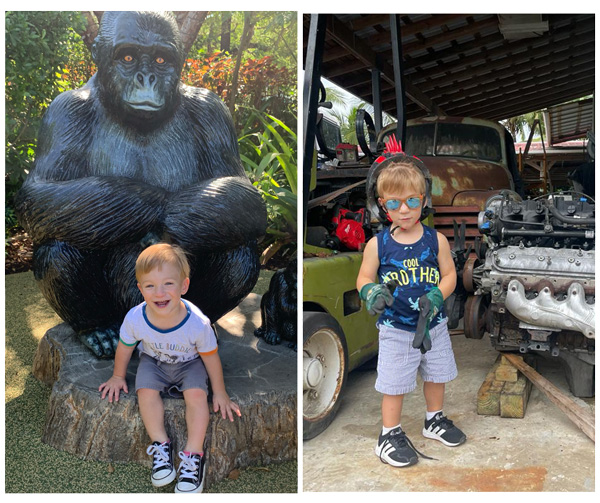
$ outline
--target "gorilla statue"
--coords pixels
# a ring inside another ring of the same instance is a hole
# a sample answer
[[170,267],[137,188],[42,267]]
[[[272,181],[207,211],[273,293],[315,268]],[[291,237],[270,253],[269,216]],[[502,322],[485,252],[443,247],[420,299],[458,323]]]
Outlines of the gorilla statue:
[[163,240],[183,247],[191,261],[191,286],[185,297],[195,303],[213,322],[235,307],[252,289],[260,273],[256,240],[266,232],[266,210],[263,200],[248,179],[240,161],[232,119],[223,102],[213,92],[180,84],[184,56],[178,28],[173,15],[153,12],[105,12],[92,52],[98,71],[83,88],[58,95],[46,112],[40,130],[35,165],[16,198],[18,218],[34,242],[34,275],[46,299],[61,318],[71,326],[81,339],[98,357],[113,358],[121,322],[128,310],[143,301],[136,285],[134,267],[137,256],[146,246]]
[[293,259],[284,269],[278,270],[271,278],[268,291],[263,296],[261,300],[261,326],[253,332],[256,337],[262,337],[268,343],[274,345],[279,344],[283,340],[290,342],[293,348],[297,349],[297,260]]

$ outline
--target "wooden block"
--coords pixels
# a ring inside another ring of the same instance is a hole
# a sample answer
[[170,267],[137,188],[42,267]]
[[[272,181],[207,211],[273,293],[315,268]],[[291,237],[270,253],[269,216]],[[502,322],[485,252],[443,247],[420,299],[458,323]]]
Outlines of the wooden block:
[[595,442],[595,419],[593,414],[587,409],[578,404],[570,397],[562,392],[555,386],[524,362],[516,358],[513,359],[513,355],[509,355],[513,364],[540,390],[556,405],[568,416],[570,420],[586,434],[591,440]]
[[505,383],[501,381],[496,380],[495,375],[497,369],[500,364],[500,355],[488,373],[477,394],[477,413],[480,415],[500,415],[500,395]]
[[495,374],[495,378],[500,381],[507,382],[516,382],[518,378],[518,369],[510,364],[504,365],[506,364],[500,364],[496,370]]
[[506,382],[500,395],[500,416],[508,418],[524,418],[532,384],[521,372],[518,372],[518,378],[516,382]]

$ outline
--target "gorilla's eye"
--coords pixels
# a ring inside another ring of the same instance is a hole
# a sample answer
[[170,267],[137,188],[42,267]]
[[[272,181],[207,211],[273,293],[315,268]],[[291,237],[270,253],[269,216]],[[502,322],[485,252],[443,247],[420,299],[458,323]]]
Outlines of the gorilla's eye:
[[155,61],[157,62],[155,63],[161,64],[161,65],[165,63],[165,59],[159,56],[160,57],[157,57]]
[[124,56],[123,57],[122,59],[126,62],[131,62],[133,61],[133,57],[130,55],[128,54]]

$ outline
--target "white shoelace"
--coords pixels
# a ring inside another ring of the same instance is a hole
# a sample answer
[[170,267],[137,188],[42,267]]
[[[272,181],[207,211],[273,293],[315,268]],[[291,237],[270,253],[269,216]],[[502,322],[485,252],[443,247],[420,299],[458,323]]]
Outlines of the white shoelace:
[[182,461],[179,466],[180,478],[188,478],[197,481],[199,477],[197,476],[199,459],[187,455],[180,451],[178,454]]
[[156,470],[164,467],[169,468],[171,465],[169,461],[168,450],[168,445],[166,442],[158,445],[153,444],[148,447],[146,452],[153,455],[153,468]]

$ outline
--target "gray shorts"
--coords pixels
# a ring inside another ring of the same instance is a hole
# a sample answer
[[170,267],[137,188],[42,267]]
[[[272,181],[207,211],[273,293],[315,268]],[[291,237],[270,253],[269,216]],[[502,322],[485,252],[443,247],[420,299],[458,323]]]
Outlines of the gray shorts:
[[378,392],[389,395],[402,395],[413,391],[416,387],[416,379],[418,370],[423,380],[438,383],[445,383],[454,379],[457,375],[457,370],[447,325],[447,319],[430,330],[432,348],[424,354],[411,346],[415,333],[381,325],[379,329],[379,353],[375,388]]
[[140,388],[147,388],[160,391],[160,392],[173,397],[182,397],[185,390],[190,389],[201,389],[208,393],[208,376],[204,365],[200,357],[190,361],[175,363],[167,363],[159,361],[142,352],[141,354],[135,382],[136,393]]

